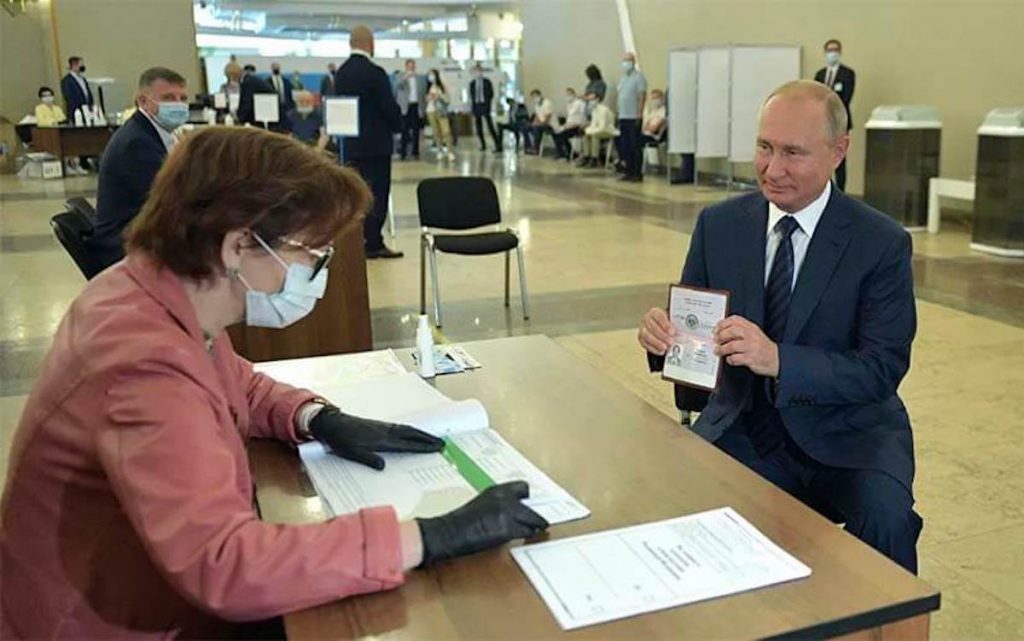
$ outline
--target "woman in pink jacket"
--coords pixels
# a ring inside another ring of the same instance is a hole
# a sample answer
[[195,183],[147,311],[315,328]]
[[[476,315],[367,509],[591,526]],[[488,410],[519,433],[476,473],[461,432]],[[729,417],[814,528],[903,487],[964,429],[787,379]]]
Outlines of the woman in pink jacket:
[[300,143],[255,129],[213,128],[189,136],[168,156],[142,212],[127,235],[127,258],[90,282],[61,323],[16,433],[2,510],[0,569],[3,639],[224,637],[238,633],[232,623],[260,620],[356,594],[400,586],[405,570],[537,533],[548,524],[519,502],[529,492],[523,483],[496,486],[447,516],[399,523],[392,508],[374,508],[311,526],[262,523],[256,516],[244,441],[258,436],[296,443],[315,437],[336,454],[380,469],[379,451],[437,452],[443,442],[416,429],[348,416],[307,391],[280,384],[257,372],[234,352],[224,328],[241,321],[257,327],[284,327],[310,312],[325,288],[334,237],[368,208],[368,190],[355,174]]

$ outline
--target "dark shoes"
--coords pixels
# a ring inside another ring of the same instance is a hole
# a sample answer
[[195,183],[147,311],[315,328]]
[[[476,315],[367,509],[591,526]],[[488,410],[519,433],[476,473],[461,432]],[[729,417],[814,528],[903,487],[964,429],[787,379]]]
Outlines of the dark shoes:
[[627,175],[619,176],[619,181],[624,182],[638,183],[643,181],[642,176]]
[[404,257],[404,252],[392,250],[385,246],[382,246],[381,248],[373,250],[367,248],[366,255],[367,259],[394,259]]

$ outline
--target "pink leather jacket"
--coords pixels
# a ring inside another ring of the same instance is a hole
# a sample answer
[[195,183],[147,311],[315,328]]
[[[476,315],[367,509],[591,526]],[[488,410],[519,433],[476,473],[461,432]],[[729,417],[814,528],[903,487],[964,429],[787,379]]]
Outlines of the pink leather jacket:
[[91,281],[63,319],[16,432],[3,504],[0,537],[0,579],[2,598],[0,638],[135,639],[220,636],[227,622],[262,619],[352,595],[392,588],[404,582],[398,522],[391,508],[379,508],[313,525],[280,525],[261,522],[254,513],[252,484],[245,449],[246,439],[264,437],[295,443],[295,410],[314,395],[253,372],[251,364],[235,353],[226,334],[219,336],[208,353],[195,313],[178,278],[141,255],[133,255]]

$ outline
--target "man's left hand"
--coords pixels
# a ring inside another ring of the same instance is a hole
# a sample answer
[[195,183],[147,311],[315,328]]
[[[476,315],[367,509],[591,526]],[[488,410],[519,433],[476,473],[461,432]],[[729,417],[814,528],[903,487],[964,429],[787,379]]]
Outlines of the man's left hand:
[[738,315],[733,315],[720,322],[715,328],[714,337],[716,355],[724,357],[729,365],[746,367],[756,374],[777,379],[779,372],[779,357],[777,344],[770,340],[756,324]]

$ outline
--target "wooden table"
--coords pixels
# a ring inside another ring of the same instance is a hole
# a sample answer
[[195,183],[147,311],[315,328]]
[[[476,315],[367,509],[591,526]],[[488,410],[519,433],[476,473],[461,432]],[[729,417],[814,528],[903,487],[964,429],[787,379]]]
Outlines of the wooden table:
[[113,125],[86,127],[77,127],[65,125],[50,127],[34,127],[32,134],[32,146],[35,152],[48,152],[60,158],[75,156],[97,157],[102,155],[117,126]]
[[[928,639],[929,613],[939,608],[938,592],[723,454],[546,337],[532,336],[469,343],[466,348],[485,366],[476,372],[437,378],[436,386],[453,399],[478,398],[487,406],[493,426],[520,451],[593,510],[591,518],[555,527],[543,537],[559,538],[663,519],[730,505],[779,545],[813,569],[812,576],[804,580],[564,633],[504,547],[453,561],[427,571],[411,571],[405,586],[393,591],[351,598],[285,617],[289,639],[360,638],[411,639],[654,639],[759,638]],[[295,453],[279,443],[259,442],[250,450],[262,518],[277,522],[312,522],[327,518],[319,501],[303,476]]]

